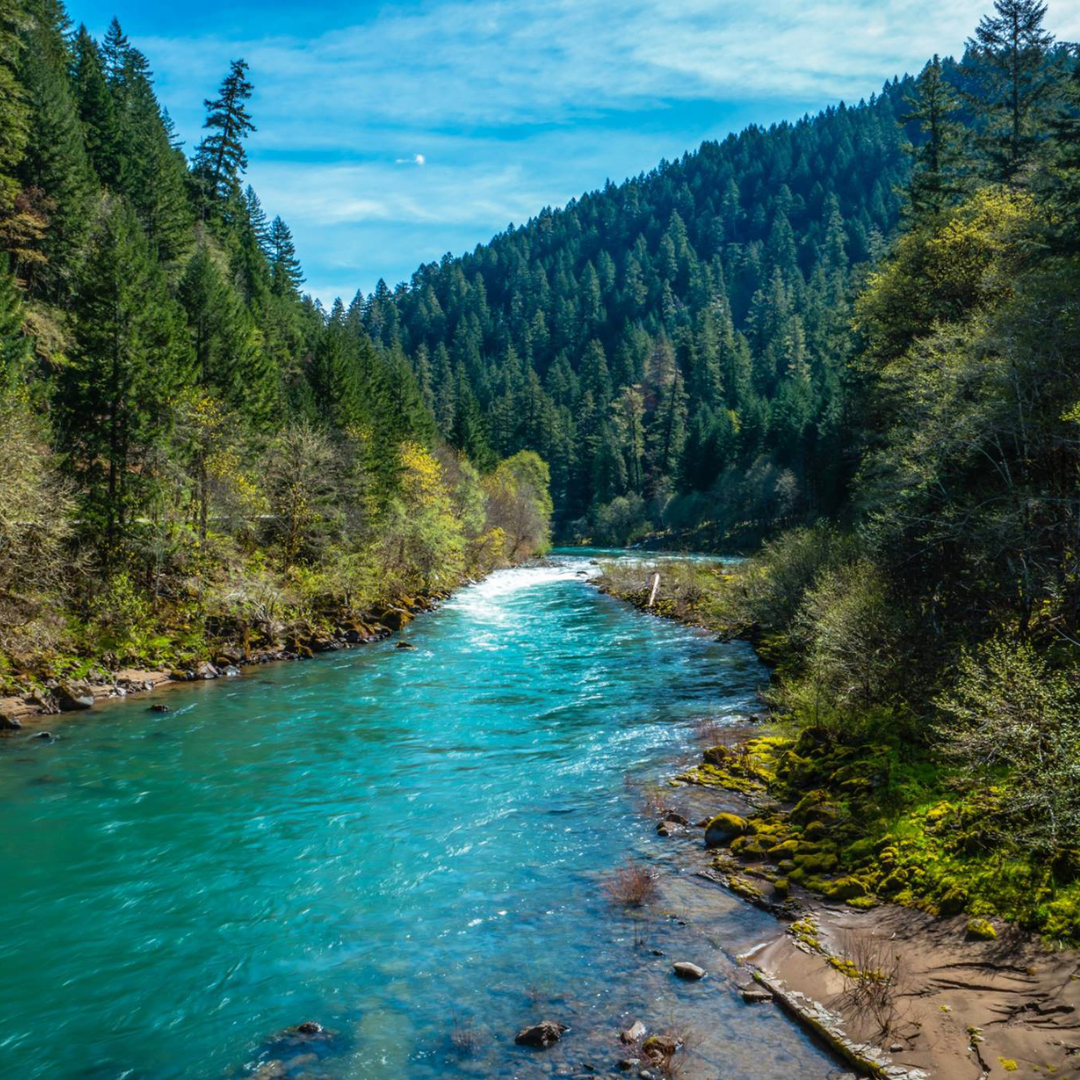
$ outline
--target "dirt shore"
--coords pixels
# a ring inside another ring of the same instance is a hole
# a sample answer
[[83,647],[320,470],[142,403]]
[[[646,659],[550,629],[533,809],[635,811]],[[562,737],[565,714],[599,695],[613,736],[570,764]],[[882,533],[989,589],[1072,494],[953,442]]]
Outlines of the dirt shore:
[[[968,917],[938,918],[917,910],[884,903],[866,910],[831,901],[793,885],[782,905],[771,893],[762,867],[739,864],[737,875],[717,871],[715,851],[706,850],[700,825],[719,811],[753,817],[757,808],[745,797],[728,789],[680,784],[671,789],[667,810],[699,825],[670,829],[688,867],[746,900],[776,911],[776,932],[741,948],[739,980],[749,991],[764,989],[781,1009],[827,1044],[855,1075],[905,1080],[977,1080],[1018,1076],[1048,1076],[1080,1080],[1080,951],[1047,946],[1042,940],[1000,920],[990,920],[997,936],[989,941],[971,938]],[[730,731],[732,744],[758,731],[752,727]],[[761,896],[748,895],[742,888],[746,881],[760,887]],[[860,980],[865,992],[855,992],[856,971],[872,977]]]

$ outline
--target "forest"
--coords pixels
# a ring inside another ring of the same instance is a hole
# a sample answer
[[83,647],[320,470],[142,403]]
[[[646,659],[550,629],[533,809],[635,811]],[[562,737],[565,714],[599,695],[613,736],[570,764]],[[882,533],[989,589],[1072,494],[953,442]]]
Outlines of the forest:
[[[670,582],[668,603],[730,636],[749,636],[776,670],[767,699],[790,727],[789,760],[770,780],[784,798],[814,797],[837,815],[836,839],[845,885],[861,903],[880,895],[946,915],[963,911],[1011,917],[1055,939],[1080,940],[1080,159],[1080,73],[1075,46],[1055,42],[1044,26],[1046,6],[1027,0],[999,0],[977,27],[959,64],[934,57],[891,106],[908,137],[899,145],[909,164],[896,188],[897,221],[869,261],[836,280],[844,317],[842,362],[836,369],[809,354],[806,402],[833,401],[841,450],[829,458],[834,512],[817,507],[797,465],[823,444],[823,412],[809,411],[794,459],[780,389],[769,402],[766,440],[776,440],[767,466],[792,472],[787,520],[721,585],[698,574]],[[708,491],[716,518],[729,528],[756,513],[720,479]],[[854,250],[860,233],[849,226],[837,248]],[[615,581],[612,591],[633,593],[639,584]]]
[[0,410],[7,461],[0,497],[0,677],[9,691],[96,664],[192,664],[222,638],[297,643],[401,600],[436,595],[472,576],[543,551],[551,541],[654,542],[750,553],[723,621],[778,665],[777,704],[806,726],[846,739],[886,738],[984,786],[1023,774],[1026,784],[998,808],[1011,836],[1047,851],[1080,849],[1080,752],[1080,366],[1076,359],[1080,232],[1080,74],[1075,47],[1046,32],[1044,4],[998,0],[957,59],[933,57],[918,75],[892,79],[871,99],[765,129],[754,127],[537,216],[465,254],[420,267],[409,282],[324,308],[303,293],[303,272],[288,226],[243,185],[252,87],[246,62],[236,59],[206,107],[205,138],[186,153],[154,93],[151,66],[115,21],[98,43],[53,0],[5,0],[0,55],[0,240],[9,256],[0,284]]
[[59,0],[4,0],[0,9],[0,244],[8,255],[0,281],[0,424],[6,465],[0,492],[0,690],[31,691],[45,677],[85,674],[92,666],[169,664],[181,668],[214,653],[215,641],[244,638],[245,648],[311,640],[390,603],[438,595],[466,579],[545,549],[550,515],[547,466],[531,451],[483,461],[483,472],[445,441],[401,348],[371,341],[358,303],[326,309],[301,292],[304,276],[289,229],[243,181],[253,88],[245,61],[235,60],[206,108],[205,137],[188,154],[154,92],[151,65],[114,20],[101,42],[73,25]]

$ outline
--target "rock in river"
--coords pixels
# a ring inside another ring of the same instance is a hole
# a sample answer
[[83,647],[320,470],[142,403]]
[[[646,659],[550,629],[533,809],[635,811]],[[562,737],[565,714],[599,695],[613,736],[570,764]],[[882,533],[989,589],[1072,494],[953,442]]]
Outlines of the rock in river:
[[634,1044],[644,1036],[647,1030],[645,1025],[640,1021],[635,1021],[630,1027],[620,1033],[620,1040],[625,1044]]
[[690,981],[696,981],[705,977],[707,973],[702,967],[690,962],[682,961],[673,963],[673,969],[676,975],[683,979]]
[[80,680],[72,680],[59,685],[55,692],[57,703],[60,709],[66,711],[87,709],[92,707],[94,703],[94,697],[92,689],[88,683]]
[[567,1025],[549,1020],[545,1020],[520,1030],[514,1039],[517,1044],[539,1048],[546,1048],[560,1040],[565,1032],[570,1029]]

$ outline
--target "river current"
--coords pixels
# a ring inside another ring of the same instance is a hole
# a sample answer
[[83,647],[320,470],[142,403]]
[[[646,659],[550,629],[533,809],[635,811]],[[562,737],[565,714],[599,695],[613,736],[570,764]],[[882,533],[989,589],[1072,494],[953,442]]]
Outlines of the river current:
[[[416,650],[397,650],[397,640],[249,671],[233,680],[179,686],[153,698],[171,709],[159,715],[138,697],[53,723],[54,743],[17,734],[0,742],[0,1018],[0,1064],[10,1077],[149,1078],[246,1076],[275,1060],[287,1074],[341,1078],[580,1075],[585,1063],[606,1074],[623,1054],[613,1033],[635,1020],[687,1033],[688,1077],[824,1079],[835,1066],[772,1008],[743,1005],[730,980],[736,952],[776,929],[773,920],[680,868],[640,805],[640,781],[661,778],[694,753],[693,723],[751,712],[765,672],[749,647],[641,614],[594,590],[588,554],[561,553],[538,565],[498,572],[415,620],[402,635]],[[650,861],[664,874],[660,898],[643,917],[631,918],[612,907],[600,884],[627,855]],[[553,1051],[515,1047],[513,1033],[532,1020],[550,1017],[572,1028]],[[320,1022],[333,1038],[273,1042],[275,1032],[310,1019]],[[711,978],[687,985],[671,975],[672,958],[702,962]]]

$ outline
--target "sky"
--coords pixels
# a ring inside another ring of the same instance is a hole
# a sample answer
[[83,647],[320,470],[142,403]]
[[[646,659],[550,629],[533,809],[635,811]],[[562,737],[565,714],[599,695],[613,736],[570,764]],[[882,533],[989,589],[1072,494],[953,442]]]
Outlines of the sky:
[[[248,176],[270,217],[281,214],[293,232],[310,291],[324,302],[408,279],[421,263],[470,250],[513,223],[521,224],[542,209],[643,171],[754,122],[765,125],[867,97],[895,74],[918,71],[933,52],[958,55],[991,0],[832,0],[424,0],[393,3],[220,0],[68,0],[70,16],[100,38],[114,14],[153,67],[158,94],[190,150],[201,137],[204,98],[213,95],[233,58],[246,58],[255,89],[250,108],[258,129],[250,138]],[[1047,26],[1063,40],[1080,40],[1080,0],[1051,0]]]

